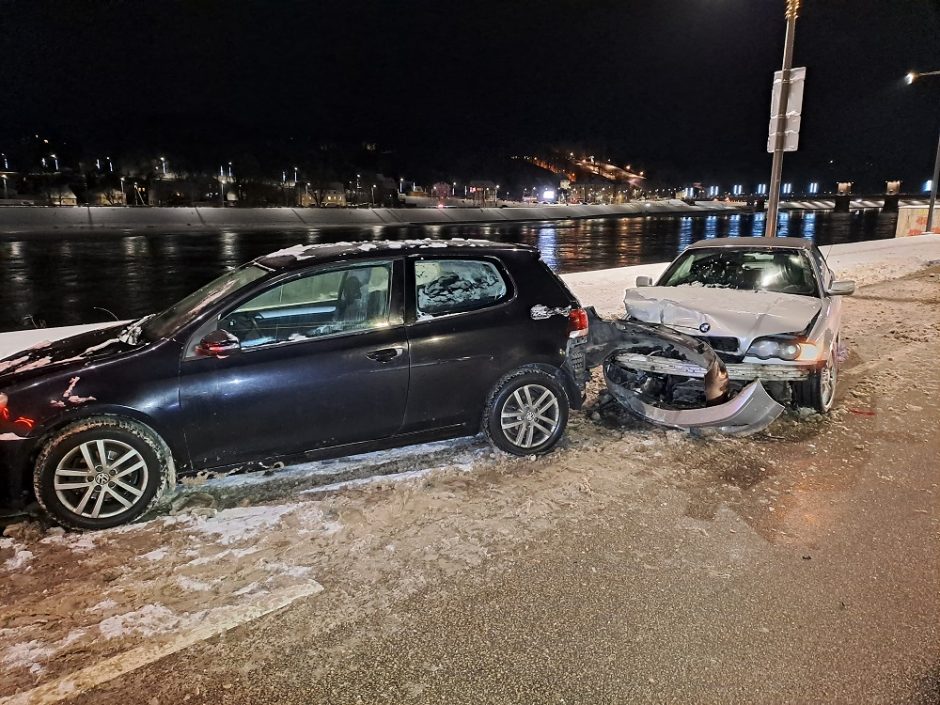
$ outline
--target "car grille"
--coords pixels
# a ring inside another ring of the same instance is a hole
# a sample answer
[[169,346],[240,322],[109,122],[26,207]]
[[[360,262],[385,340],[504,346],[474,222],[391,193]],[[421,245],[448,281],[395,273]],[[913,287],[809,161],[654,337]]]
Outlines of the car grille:
[[730,336],[694,336],[699,340],[708,343],[716,352],[733,353],[737,352],[739,348],[739,342],[737,338]]

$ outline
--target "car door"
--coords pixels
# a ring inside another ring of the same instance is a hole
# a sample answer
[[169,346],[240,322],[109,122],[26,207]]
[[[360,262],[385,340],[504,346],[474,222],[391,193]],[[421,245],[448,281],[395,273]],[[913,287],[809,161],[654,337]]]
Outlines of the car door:
[[[400,259],[327,265],[283,279],[221,314],[198,330],[187,345],[181,365],[181,404],[186,424],[187,443],[194,467],[214,467],[388,437],[397,432],[403,420],[409,377],[409,353],[402,320],[403,263]],[[224,355],[200,355],[197,342],[214,328],[239,337],[241,348]]]
[[517,363],[519,306],[514,283],[503,265],[495,258],[415,256],[407,260],[408,332],[412,368],[408,401],[402,433],[465,425],[479,420],[486,394],[500,377]]

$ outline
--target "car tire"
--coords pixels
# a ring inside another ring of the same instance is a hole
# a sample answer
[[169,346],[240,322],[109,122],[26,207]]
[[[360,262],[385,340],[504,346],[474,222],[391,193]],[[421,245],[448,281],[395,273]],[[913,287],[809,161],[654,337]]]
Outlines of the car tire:
[[838,340],[832,346],[823,367],[808,379],[794,384],[794,399],[798,407],[810,408],[819,413],[824,414],[828,413],[834,405],[838,376]]
[[64,527],[79,530],[95,530],[109,528],[133,521],[151,509],[167,488],[172,460],[169,449],[151,429],[133,420],[118,417],[102,416],[80,420],[57,431],[44,445],[36,461],[34,476],[34,488],[37,501],[56,522]]
[[552,450],[563,434],[568,420],[569,404],[566,392],[554,376],[544,371],[533,368],[521,368],[501,378],[487,399],[483,422],[484,431],[493,444],[501,450],[516,455],[540,455]]

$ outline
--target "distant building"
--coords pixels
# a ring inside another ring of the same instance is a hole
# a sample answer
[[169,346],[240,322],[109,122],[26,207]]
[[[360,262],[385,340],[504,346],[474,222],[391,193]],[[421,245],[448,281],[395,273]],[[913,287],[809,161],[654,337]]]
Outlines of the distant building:
[[74,192],[67,186],[50,186],[46,192],[49,205],[56,206],[78,206],[78,199]]
[[126,196],[120,189],[114,188],[106,188],[89,191],[88,198],[89,205],[102,206],[121,206],[126,205]]

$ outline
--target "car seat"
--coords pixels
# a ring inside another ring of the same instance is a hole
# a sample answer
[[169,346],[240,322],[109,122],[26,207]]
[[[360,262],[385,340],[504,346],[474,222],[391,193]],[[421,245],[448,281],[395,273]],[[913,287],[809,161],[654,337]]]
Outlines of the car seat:
[[362,296],[362,286],[357,276],[349,274],[343,284],[339,301],[337,306],[336,321],[340,330],[346,330],[354,328],[366,320],[366,302]]

